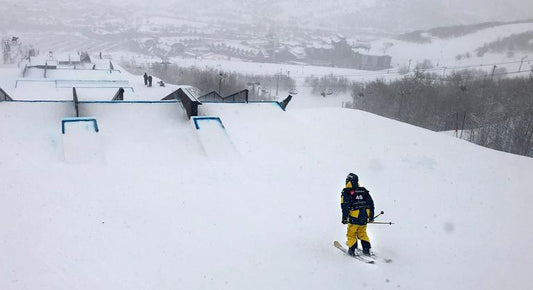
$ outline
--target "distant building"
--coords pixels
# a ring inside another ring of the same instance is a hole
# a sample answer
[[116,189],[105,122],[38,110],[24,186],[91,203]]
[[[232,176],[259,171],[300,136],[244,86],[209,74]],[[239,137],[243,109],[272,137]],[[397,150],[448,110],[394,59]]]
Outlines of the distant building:
[[379,55],[367,55],[354,51],[353,47],[347,43],[346,38],[338,33],[337,35],[331,39],[331,44],[326,44],[310,46],[305,49],[307,60],[309,63],[317,65],[323,65],[370,70],[376,70],[390,68],[391,64],[391,57],[387,55],[377,56]]
[[390,67],[391,61],[392,60],[391,56],[385,55],[380,56],[374,55],[368,55],[357,53],[356,54],[356,66],[355,68],[366,70],[385,69]]
[[[181,56],[185,58],[228,59],[234,58],[258,62],[277,63],[306,64],[372,70],[376,70],[390,68],[391,57],[386,55],[372,55],[362,54],[356,50],[370,50],[370,45],[359,41],[351,45],[343,35],[337,34],[330,38],[324,38],[310,37],[318,41],[310,46],[307,38],[299,38],[292,36],[283,41],[273,32],[266,34],[266,40],[250,36],[244,40],[223,40],[196,36],[164,38],[142,38],[131,42],[131,49],[137,51],[161,57],[172,57]],[[218,36],[228,31],[224,30]]]
[[270,60],[270,54],[265,50],[259,50],[254,59],[255,61],[262,62],[266,62]]
[[277,63],[282,62],[286,62],[295,61],[299,58],[298,57],[294,52],[287,48],[281,48],[273,51],[271,55],[271,61]]

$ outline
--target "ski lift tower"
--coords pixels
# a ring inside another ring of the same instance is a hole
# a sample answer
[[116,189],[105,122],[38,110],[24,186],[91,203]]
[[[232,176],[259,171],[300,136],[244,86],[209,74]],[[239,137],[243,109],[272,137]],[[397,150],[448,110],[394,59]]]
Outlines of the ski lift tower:
[[166,70],[169,67],[167,66],[171,64],[171,62],[170,62],[168,57],[161,57],[161,61],[162,59],[161,63]]

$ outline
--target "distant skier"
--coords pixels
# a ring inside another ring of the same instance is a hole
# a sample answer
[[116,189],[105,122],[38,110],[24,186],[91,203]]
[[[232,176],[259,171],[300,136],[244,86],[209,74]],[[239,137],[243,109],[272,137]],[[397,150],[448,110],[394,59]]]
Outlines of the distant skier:
[[143,76],[144,80],[144,83],[146,87],[148,84],[148,76],[146,72],[145,72]]
[[152,87],[152,77],[150,74],[148,77],[148,87]]
[[360,238],[363,250],[363,254],[370,255],[371,243],[366,231],[368,221],[369,222],[373,222],[374,212],[374,203],[367,189],[359,186],[359,180],[357,175],[353,173],[349,173],[346,179],[346,183],[345,187],[342,191],[341,198],[342,220],[342,224],[348,224],[347,231],[347,238],[348,254],[354,256],[357,248],[357,240]]

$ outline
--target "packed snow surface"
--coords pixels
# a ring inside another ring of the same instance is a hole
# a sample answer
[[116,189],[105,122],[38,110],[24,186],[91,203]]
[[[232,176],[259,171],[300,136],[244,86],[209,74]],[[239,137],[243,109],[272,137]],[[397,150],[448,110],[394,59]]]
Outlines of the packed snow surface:
[[[99,132],[72,124],[62,135],[61,120],[75,116],[73,102],[0,102],[0,246],[3,254],[0,260],[0,289],[346,289],[354,287],[372,289],[526,289],[533,283],[530,270],[533,266],[533,231],[529,230],[533,163],[532,159],[486,149],[448,135],[429,131],[360,111],[332,107],[342,97],[321,98],[303,93],[296,95],[285,112],[275,103],[222,104],[208,102],[199,107],[200,116],[220,117],[223,127],[216,123],[202,123],[199,131],[178,102],[134,103],[79,103],[80,116],[96,118]],[[393,262],[367,265],[345,256],[333,246],[333,240],[345,241],[345,225],[341,225],[340,192],[348,172],[357,173],[374,198],[377,212],[385,211],[378,221],[393,221],[395,225],[368,225],[368,231],[375,252]],[[123,75],[135,91],[134,100],[160,100],[177,86],[144,88],[142,76]],[[8,70],[0,70],[1,83],[8,92],[15,90],[14,81],[7,83]],[[31,91],[39,98],[39,89]]]
[[[355,110],[327,108],[282,110],[273,104],[206,104],[200,107],[200,114],[220,117],[239,156],[218,154],[216,159],[204,151],[195,127],[185,116],[178,103],[146,104],[82,104],[84,112],[98,119],[102,158],[89,162],[67,162],[64,157],[65,144],[60,129],[60,119],[71,116],[71,103],[18,103],[2,102],[0,106],[0,170],[2,189],[0,195],[0,243],[4,253],[0,263],[0,289],[346,289],[352,287],[376,289],[525,289],[533,282],[530,274],[533,258],[533,233],[529,229],[533,160],[483,148],[461,140]],[[382,221],[394,221],[394,225],[368,225],[374,251],[394,262],[367,265],[345,256],[331,245],[335,239],[344,242],[345,226],[341,224],[339,197],[347,172],[356,172],[374,198],[377,211],[384,210]]]

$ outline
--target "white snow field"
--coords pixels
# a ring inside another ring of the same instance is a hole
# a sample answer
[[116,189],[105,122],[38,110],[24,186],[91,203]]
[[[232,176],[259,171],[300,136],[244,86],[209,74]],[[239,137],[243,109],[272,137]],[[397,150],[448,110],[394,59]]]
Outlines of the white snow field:
[[[447,135],[429,131],[360,111],[336,108],[301,108],[289,105],[286,112],[273,103],[223,104],[207,103],[199,107],[200,116],[219,117],[224,125],[226,138],[202,136],[177,102],[143,103],[80,103],[80,115],[97,119],[99,142],[99,159],[73,163],[65,159],[64,148],[78,141],[64,142],[60,121],[73,116],[73,102],[0,102],[0,274],[0,289],[410,289],[529,289],[533,282],[533,233],[531,229],[532,179],[533,160],[480,147]],[[345,225],[341,225],[340,192],[348,172],[357,173],[374,198],[377,211],[386,211],[379,221],[394,221],[395,225],[368,225],[368,231],[376,254],[393,259],[392,263],[364,264],[346,256],[333,246],[334,239],[345,243]],[[231,143],[238,154],[208,154],[205,141]],[[155,99],[156,88],[142,90],[147,99]],[[68,148],[84,150],[82,144]]]

